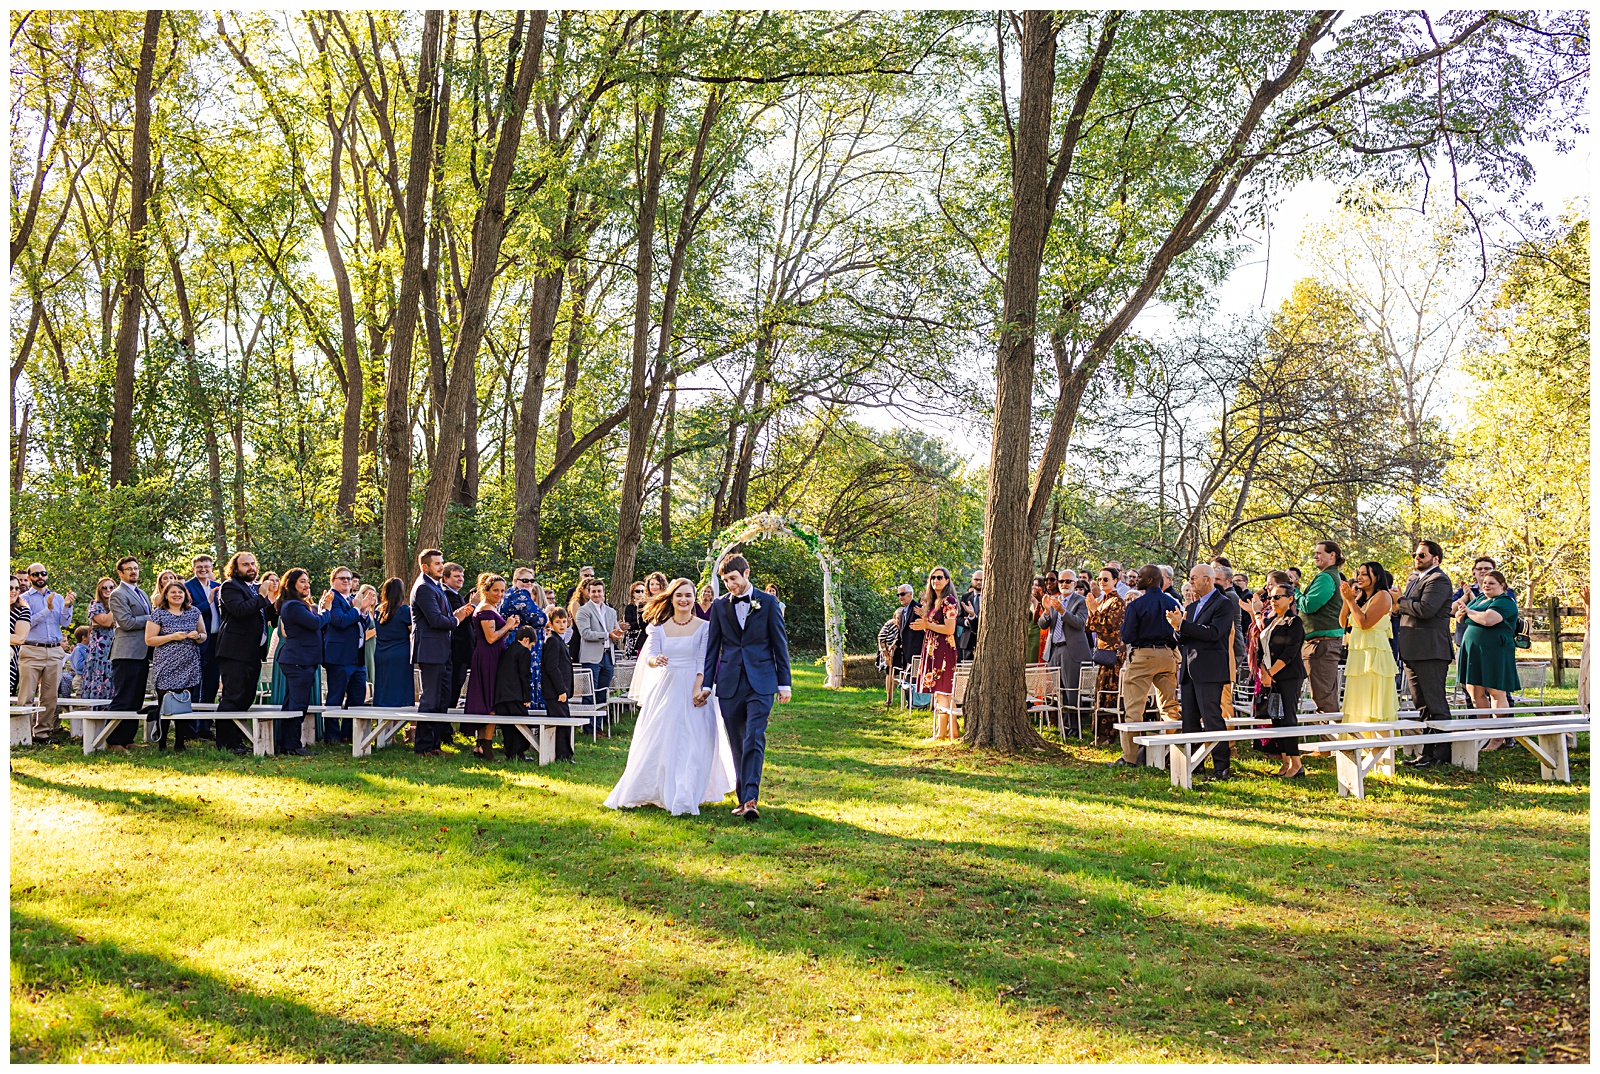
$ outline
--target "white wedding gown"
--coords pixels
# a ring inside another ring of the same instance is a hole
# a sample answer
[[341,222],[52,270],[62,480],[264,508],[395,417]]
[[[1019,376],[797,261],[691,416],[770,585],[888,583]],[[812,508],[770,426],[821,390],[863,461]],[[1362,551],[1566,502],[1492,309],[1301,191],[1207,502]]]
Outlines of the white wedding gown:
[[[629,695],[639,703],[639,712],[624,774],[603,804],[615,809],[655,804],[675,815],[699,815],[699,804],[719,802],[737,786],[732,753],[714,696],[698,708],[693,703],[694,681],[705,665],[709,624],[697,618],[694,633],[679,637],[666,636],[659,625],[650,625],[638,657]],[[666,655],[668,663],[660,668],[648,664],[655,655]]]

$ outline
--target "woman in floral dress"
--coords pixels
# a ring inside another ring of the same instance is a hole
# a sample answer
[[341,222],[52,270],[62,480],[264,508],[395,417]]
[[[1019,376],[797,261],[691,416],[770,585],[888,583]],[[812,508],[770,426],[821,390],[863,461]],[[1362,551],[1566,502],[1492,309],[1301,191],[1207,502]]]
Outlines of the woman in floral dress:
[[83,697],[90,699],[111,699],[114,695],[112,676],[111,649],[113,634],[113,619],[107,603],[116,583],[111,578],[100,578],[95,597],[88,608],[88,624],[90,628],[83,673]]
[[924,632],[919,692],[934,694],[934,708],[937,720],[934,737],[955,739],[958,735],[957,721],[950,703],[955,670],[959,659],[954,640],[958,609],[948,569],[936,566],[929,574],[924,598],[920,609],[910,625],[912,629]]
[[[175,577],[158,594],[145,628],[145,640],[150,649],[150,681],[156,697],[157,713],[167,693],[188,691],[191,702],[196,699],[201,681],[200,651],[206,637],[198,609],[193,606],[188,589]],[[159,749],[167,749],[168,726],[176,726],[176,751],[185,749],[186,729],[191,720],[181,719],[160,721]]]
[[541,655],[549,620],[543,605],[544,592],[535,581],[532,569],[524,567],[513,571],[512,585],[501,602],[498,609],[503,618],[518,614],[521,625],[533,627],[538,636],[531,650],[530,672],[531,676],[531,697],[537,702],[542,698],[541,685]]
[[[1126,653],[1119,633],[1127,605],[1115,588],[1121,571],[1109,565],[1100,571],[1097,581],[1099,594],[1092,592],[1086,597],[1089,613],[1085,627],[1094,634],[1096,649],[1116,653],[1117,664],[1097,664],[1096,673],[1095,724],[1094,739],[1096,743],[1115,740],[1116,699],[1120,691],[1120,664]],[[1106,696],[1112,699],[1109,706],[1100,706],[1099,699]]]

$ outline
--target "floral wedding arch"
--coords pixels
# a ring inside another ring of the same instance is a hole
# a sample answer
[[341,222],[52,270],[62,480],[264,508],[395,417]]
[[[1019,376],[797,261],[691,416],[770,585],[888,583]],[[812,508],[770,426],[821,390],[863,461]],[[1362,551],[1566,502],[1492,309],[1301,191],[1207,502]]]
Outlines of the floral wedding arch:
[[833,572],[837,562],[824,540],[797,522],[772,513],[765,513],[747,517],[728,526],[714,538],[703,566],[703,580],[711,585],[714,593],[720,594],[720,579],[715,568],[736,546],[755,539],[787,535],[796,538],[816,556],[821,570],[825,624],[827,687],[835,689],[843,686],[844,632],[844,616],[835,592]]

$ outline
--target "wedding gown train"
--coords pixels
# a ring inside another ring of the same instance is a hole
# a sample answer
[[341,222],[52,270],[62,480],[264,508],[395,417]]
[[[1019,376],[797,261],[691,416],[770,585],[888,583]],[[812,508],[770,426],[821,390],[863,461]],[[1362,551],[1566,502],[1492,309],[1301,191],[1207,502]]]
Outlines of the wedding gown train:
[[[624,774],[603,804],[615,809],[655,804],[675,815],[698,815],[700,804],[719,802],[737,786],[732,752],[714,697],[698,708],[693,703],[694,679],[704,666],[710,624],[697,618],[694,633],[679,637],[666,636],[661,625],[650,625],[638,658],[629,695],[640,705]],[[655,655],[665,655],[669,662],[660,668],[648,665]]]

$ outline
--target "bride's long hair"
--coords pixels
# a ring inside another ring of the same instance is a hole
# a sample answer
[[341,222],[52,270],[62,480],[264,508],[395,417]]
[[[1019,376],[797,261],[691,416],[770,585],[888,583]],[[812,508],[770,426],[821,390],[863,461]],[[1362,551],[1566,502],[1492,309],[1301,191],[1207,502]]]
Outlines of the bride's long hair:
[[689,586],[692,597],[695,593],[694,582],[686,578],[680,577],[672,580],[663,591],[648,599],[643,609],[642,616],[643,622],[650,624],[660,624],[673,617],[673,597],[680,587]]

